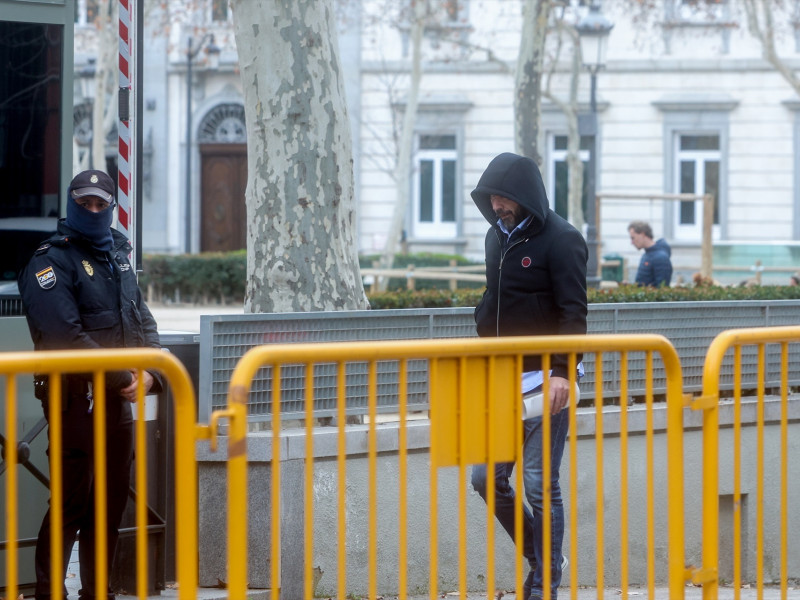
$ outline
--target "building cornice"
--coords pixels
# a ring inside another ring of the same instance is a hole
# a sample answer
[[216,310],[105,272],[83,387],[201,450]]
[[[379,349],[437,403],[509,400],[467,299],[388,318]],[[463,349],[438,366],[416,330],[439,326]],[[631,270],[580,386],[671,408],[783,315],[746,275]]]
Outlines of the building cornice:
[[792,98],[793,99],[788,99],[781,102],[787,109],[795,112],[800,111],[800,99]]
[[[439,62],[429,62],[423,63],[422,68],[425,73],[500,73],[511,74],[510,66],[496,62],[450,61],[443,61]],[[411,71],[411,61],[404,60],[402,61],[363,61],[362,66],[362,72],[369,73],[407,73]]]
[[[766,72],[775,71],[774,67],[761,58],[737,58],[695,59],[667,57],[654,59],[611,60],[605,68],[604,72],[617,73],[642,72],[651,73],[655,72],[664,73],[743,72]],[[514,61],[507,63],[496,61],[454,61],[423,62],[422,68],[425,73],[465,73],[512,74]],[[406,59],[396,61],[363,61],[362,73],[406,73],[411,71],[411,63]],[[800,70],[800,59],[788,58],[783,61],[789,69]],[[569,64],[565,63],[557,67],[556,72],[566,73],[571,68]]]
[[[427,95],[418,99],[417,111],[438,111],[455,113],[456,112],[465,112],[472,108],[473,104],[470,100],[461,95],[453,95],[436,94],[432,95]],[[393,107],[404,110],[407,104],[407,99],[404,97],[392,103]]]
[[679,93],[675,94],[666,95],[659,99],[652,102],[652,105],[663,112],[672,111],[678,111],[682,112],[691,111],[730,111],[734,109],[739,105],[739,101],[732,98],[728,94],[710,93]]

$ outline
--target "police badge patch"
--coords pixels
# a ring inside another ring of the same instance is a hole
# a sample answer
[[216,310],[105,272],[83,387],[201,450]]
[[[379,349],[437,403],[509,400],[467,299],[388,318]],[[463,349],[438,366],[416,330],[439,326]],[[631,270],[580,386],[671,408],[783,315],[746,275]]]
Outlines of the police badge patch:
[[36,277],[39,284],[41,288],[45,289],[49,289],[53,287],[56,283],[56,275],[51,266],[48,267],[36,273]]
[[93,276],[94,272],[92,265],[86,260],[82,260],[82,264],[87,274],[91,277]]

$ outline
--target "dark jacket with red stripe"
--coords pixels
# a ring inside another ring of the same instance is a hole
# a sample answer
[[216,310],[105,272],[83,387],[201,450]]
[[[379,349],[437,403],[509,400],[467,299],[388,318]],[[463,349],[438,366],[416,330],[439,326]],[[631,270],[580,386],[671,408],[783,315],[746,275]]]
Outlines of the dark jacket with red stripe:
[[[493,159],[481,177],[471,197],[491,226],[485,239],[487,290],[475,311],[477,331],[481,337],[500,336],[585,334],[587,330],[587,306],[586,273],[588,250],[583,236],[570,224],[550,209],[541,175],[534,160],[506,152]],[[497,218],[492,208],[490,198],[494,193],[519,203],[533,215],[525,230],[513,232],[509,240],[497,224]],[[553,355],[551,366],[554,376],[568,377],[566,355]],[[540,356],[526,356],[524,362],[524,371],[541,370]]]

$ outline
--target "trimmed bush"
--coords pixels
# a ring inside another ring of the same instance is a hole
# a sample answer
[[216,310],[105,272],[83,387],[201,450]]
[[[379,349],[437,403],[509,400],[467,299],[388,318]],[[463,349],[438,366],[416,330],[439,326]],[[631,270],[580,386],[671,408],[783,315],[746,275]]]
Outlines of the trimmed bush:
[[[139,278],[139,283],[149,302],[225,303],[241,303],[244,299],[246,284],[246,254],[244,250],[228,253],[204,253],[193,255],[144,255],[143,260],[143,272]],[[590,289],[588,295],[589,303],[699,301],[800,299],[800,286],[764,286],[730,287],[699,284],[691,287],[644,288],[633,285],[625,285],[608,289]],[[387,292],[368,294],[372,309],[456,307],[475,307],[483,293],[484,284],[459,282],[459,290],[449,291],[447,281],[431,281],[417,280],[417,291],[406,291],[405,279],[395,279],[396,285]],[[474,264],[461,257],[424,253],[396,256],[396,266],[448,266],[454,258],[460,266]],[[362,267],[370,266],[378,257],[374,255],[360,257]]]
[[243,302],[246,284],[246,252],[243,250],[229,253],[204,253],[193,255],[144,255],[143,260],[143,272],[139,279],[140,286],[145,292],[149,302],[238,303]]
[[623,285],[616,288],[596,290],[589,289],[589,303],[651,302],[700,301],[800,299],[800,286],[766,286],[732,287],[709,285],[701,285],[690,287],[670,287],[650,288],[631,285]]
[[375,293],[368,295],[371,309],[425,308],[463,307],[476,306],[483,294],[483,289],[470,289],[453,291],[429,289],[430,290],[412,291],[403,290],[394,292]]

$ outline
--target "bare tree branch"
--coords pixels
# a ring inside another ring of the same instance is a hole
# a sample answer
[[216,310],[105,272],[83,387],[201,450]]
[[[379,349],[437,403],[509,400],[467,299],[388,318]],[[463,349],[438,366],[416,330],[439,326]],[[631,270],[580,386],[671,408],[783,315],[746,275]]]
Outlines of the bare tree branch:
[[749,32],[761,43],[763,58],[774,67],[796,92],[800,95],[800,79],[790,67],[778,56],[775,46],[775,39],[772,8],[772,0],[741,0],[746,14]]

